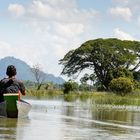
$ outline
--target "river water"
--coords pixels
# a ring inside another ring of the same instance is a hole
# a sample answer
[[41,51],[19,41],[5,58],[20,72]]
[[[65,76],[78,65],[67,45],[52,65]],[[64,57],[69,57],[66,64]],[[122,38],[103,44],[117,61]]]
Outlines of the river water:
[[83,102],[78,100],[73,102],[67,102],[62,99],[39,99],[41,100],[34,99],[26,100],[33,106],[27,118],[9,119],[11,118],[0,118],[0,140],[105,140],[103,139],[110,140],[140,140],[140,111],[138,110],[133,111],[133,110],[122,109],[112,108],[98,107],[92,104],[88,101]]

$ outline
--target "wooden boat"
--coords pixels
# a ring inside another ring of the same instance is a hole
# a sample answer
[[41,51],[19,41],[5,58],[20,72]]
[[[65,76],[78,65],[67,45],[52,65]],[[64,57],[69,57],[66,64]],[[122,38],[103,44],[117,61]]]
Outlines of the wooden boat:
[[4,102],[0,103],[0,116],[2,116],[12,118],[22,118],[27,117],[29,112],[31,108],[31,105],[27,102],[19,99],[19,94],[17,93],[8,93],[3,95],[4,97]]

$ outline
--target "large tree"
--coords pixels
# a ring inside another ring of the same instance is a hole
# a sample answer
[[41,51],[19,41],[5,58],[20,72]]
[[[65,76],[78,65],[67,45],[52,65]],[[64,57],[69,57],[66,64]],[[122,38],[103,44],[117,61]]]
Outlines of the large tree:
[[60,60],[60,65],[61,63],[64,67],[62,73],[62,74],[70,76],[77,74],[86,69],[91,69],[98,79],[98,80],[101,84],[107,88],[110,81],[109,82],[108,75],[109,75],[111,70],[121,67],[125,68],[131,71],[138,70],[138,69],[140,65],[140,42],[134,41],[128,41],[124,40],[124,41],[118,39],[112,38],[108,38],[110,39],[100,39],[90,40],[84,43],[78,48],[74,50],[69,51],[64,57],[64,58]]

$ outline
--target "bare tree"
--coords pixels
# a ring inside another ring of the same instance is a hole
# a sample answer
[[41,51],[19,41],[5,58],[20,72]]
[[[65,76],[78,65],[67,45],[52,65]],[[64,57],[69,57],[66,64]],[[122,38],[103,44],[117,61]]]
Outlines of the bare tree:
[[46,76],[44,72],[42,70],[40,64],[38,64],[34,65],[31,69],[31,70],[34,76],[37,83],[37,90],[39,90],[43,84],[45,80]]

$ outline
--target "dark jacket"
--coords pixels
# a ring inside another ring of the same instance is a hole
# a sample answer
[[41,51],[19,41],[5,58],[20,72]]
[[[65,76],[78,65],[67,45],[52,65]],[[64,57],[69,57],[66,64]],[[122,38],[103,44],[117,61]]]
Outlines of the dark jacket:
[[25,94],[25,87],[23,83],[14,78],[10,79],[9,78],[5,78],[1,80],[0,83],[0,101],[1,103],[4,99],[3,98],[3,94],[6,93],[17,93],[21,92],[24,96]]

